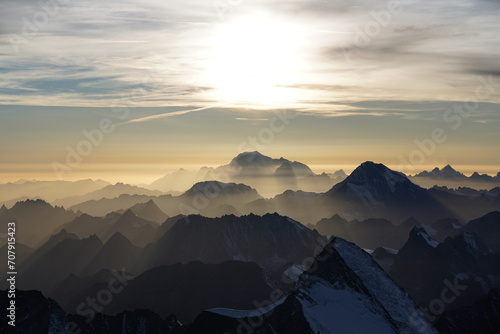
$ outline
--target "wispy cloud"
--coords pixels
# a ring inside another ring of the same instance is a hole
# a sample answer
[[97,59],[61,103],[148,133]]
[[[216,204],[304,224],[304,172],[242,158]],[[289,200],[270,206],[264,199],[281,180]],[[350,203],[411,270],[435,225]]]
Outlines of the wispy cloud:
[[[266,13],[272,18],[279,18],[298,26],[306,42],[298,55],[305,64],[275,86],[288,89],[298,96],[305,95],[290,106],[324,116],[323,103],[333,101],[346,105],[350,102],[372,100],[459,100],[474,83],[478,75],[498,75],[500,46],[497,32],[500,28],[497,16],[500,7],[494,0],[449,2],[444,0],[403,1],[402,13],[391,15],[390,22],[364,45],[356,44],[356,37],[366,29],[368,23],[377,21],[372,14],[387,10],[387,3],[362,0],[347,2],[329,1],[248,1],[232,8],[222,21],[210,1],[115,0],[104,2],[85,0],[62,5],[45,23],[32,29],[34,14],[47,12],[38,2],[23,0],[5,0],[0,16],[0,98],[3,104],[27,104],[105,107],[145,89],[149,93],[139,96],[136,102],[143,106],[200,107],[222,103],[209,76],[215,32],[220,28],[231,29],[231,22],[244,18],[252,18],[255,13]],[[18,53],[14,54],[12,36],[22,36],[26,41],[18,45]],[[491,96],[491,102],[499,102],[497,96]],[[234,107],[243,105],[235,102]]]
[[133,123],[145,122],[153,120],[155,120],[163,118],[177,116],[187,114],[193,112],[205,110],[215,108],[215,106],[206,106],[208,107],[204,107],[186,110],[182,110],[174,111],[166,113],[152,115],[139,118],[130,120],[126,122],[122,123],[124,124]]

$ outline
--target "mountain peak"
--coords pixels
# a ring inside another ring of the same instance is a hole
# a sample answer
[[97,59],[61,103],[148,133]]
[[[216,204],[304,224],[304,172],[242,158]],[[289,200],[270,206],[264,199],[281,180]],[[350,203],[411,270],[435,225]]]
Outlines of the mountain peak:
[[399,172],[394,171],[382,164],[369,161],[363,163],[354,170],[343,182],[350,183],[357,185],[379,184],[385,183],[392,192],[394,192],[396,184],[401,183],[410,182],[404,174]]
[[59,233],[52,235],[46,243],[49,244],[54,245],[66,239],[71,239],[80,240],[80,238],[75,234],[67,232],[67,230],[63,228]]
[[[301,275],[293,292],[266,310],[258,309],[267,313],[263,318],[264,326],[255,328],[255,332],[264,333],[367,333],[371,332],[382,333],[414,333],[437,334],[434,328],[417,309],[414,303],[404,291],[376,264],[371,256],[354,244],[335,236],[317,256],[310,269]],[[237,332],[238,319],[254,316],[255,312],[226,310],[222,314],[218,308],[216,317],[203,317],[204,326],[193,333],[206,333],[208,328],[216,326],[220,321],[221,315],[232,319],[228,332]]]
[[450,164],[448,164],[441,169],[440,170],[437,166],[429,172],[428,171],[424,171],[415,175],[417,177],[443,178],[454,179],[460,179],[465,178],[467,177],[463,174],[454,169]]
[[330,176],[334,179],[344,179],[348,176],[343,169],[341,169],[336,171]]
[[144,203],[138,203],[129,208],[137,217],[161,224],[163,222],[169,217],[161,210],[153,199],[151,199]]
[[[237,155],[230,163],[231,166],[267,166],[274,163],[276,161],[273,158],[266,156],[257,151],[251,152],[244,152]],[[286,161],[286,159],[276,159],[280,161]]]
[[425,243],[433,248],[435,248],[440,244],[436,240],[431,237],[424,228],[420,227],[415,227],[411,230],[409,240],[420,240],[425,242]]
[[371,161],[366,161],[356,168],[351,175],[356,172],[358,173],[363,172],[377,172],[382,173],[387,171],[402,175],[405,175],[401,173],[390,169],[388,167],[381,163],[375,163]]
[[457,171],[453,168],[452,168],[450,164],[447,164],[446,166],[442,168],[442,171],[452,171],[456,172]]
[[281,166],[276,169],[275,174],[277,176],[291,176],[291,177],[295,176],[294,170],[291,163],[292,162],[286,161]]
[[158,206],[153,199],[151,199],[146,202],[142,203],[138,203],[135,205],[129,208],[129,209],[137,215],[138,215],[139,217],[141,212],[154,211],[152,210],[156,211],[160,210],[161,211]]
[[121,233],[119,232],[115,232],[108,240],[105,244],[106,247],[114,247],[122,245],[132,246],[133,248],[133,245],[128,238]]
[[120,218],[137,218],[136,214],[129,208],[130,209],[128,209],[122,214]]
[[323,195],[325,200],[330,202],[333,212],[348,212],[353,213],[349,219],[358,218],[364,219],[373,217],[386,218],[394,222],[404,220],[410,215],[421,221],[427,220],[431,216],[435,218],[454,217],[453,213],[435,199],[423,188],[411,182],[406,175],[398,171],[394,171],[382,164],[368,161],[358,166],[348,177],[336,185]]

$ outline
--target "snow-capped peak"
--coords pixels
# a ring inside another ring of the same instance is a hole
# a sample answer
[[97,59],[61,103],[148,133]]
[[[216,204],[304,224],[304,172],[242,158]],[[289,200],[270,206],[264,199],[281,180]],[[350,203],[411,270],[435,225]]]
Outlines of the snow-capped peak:
[[426,231],[422,229],[418,229],[417,235],[423,239],[428,245],[434,248],[436,248],[439,244],[439,242],[438,242],[429,235]]

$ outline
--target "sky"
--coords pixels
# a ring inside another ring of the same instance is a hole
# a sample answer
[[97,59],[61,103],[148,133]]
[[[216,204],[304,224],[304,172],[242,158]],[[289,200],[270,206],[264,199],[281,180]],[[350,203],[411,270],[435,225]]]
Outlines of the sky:
[[2,0],[0,10],[0,183],[24,179],[64,179],[101,178],[113,181],[147,182],[182,167],[188,169],[225,164],[242,151],[256,151],[274,157],[283,157],[308,164],[316,171],[351,170],[366,160],[372,160],[411,174],[437,166],[451,165],[465,173],[477,172],[495,174],[500,170],[500,20],[500,3],[494,0],[456,1],[427,0],[375,1],[267,0],[134,0],[109,1],[43,0]]

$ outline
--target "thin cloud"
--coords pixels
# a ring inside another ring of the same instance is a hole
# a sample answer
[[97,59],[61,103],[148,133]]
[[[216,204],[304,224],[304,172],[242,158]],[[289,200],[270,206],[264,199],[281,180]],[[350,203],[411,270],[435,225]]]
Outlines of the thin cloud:
[[214,108],[216,106],[209,106],[207,107],[203,107],[194,109],[184,110],[175,111],[166,113],[153,115],[140,118],[127,121],[121,124],[137,123],[160,119],[163,118],[177,116],[187,114],[193,112],[205,110]]

